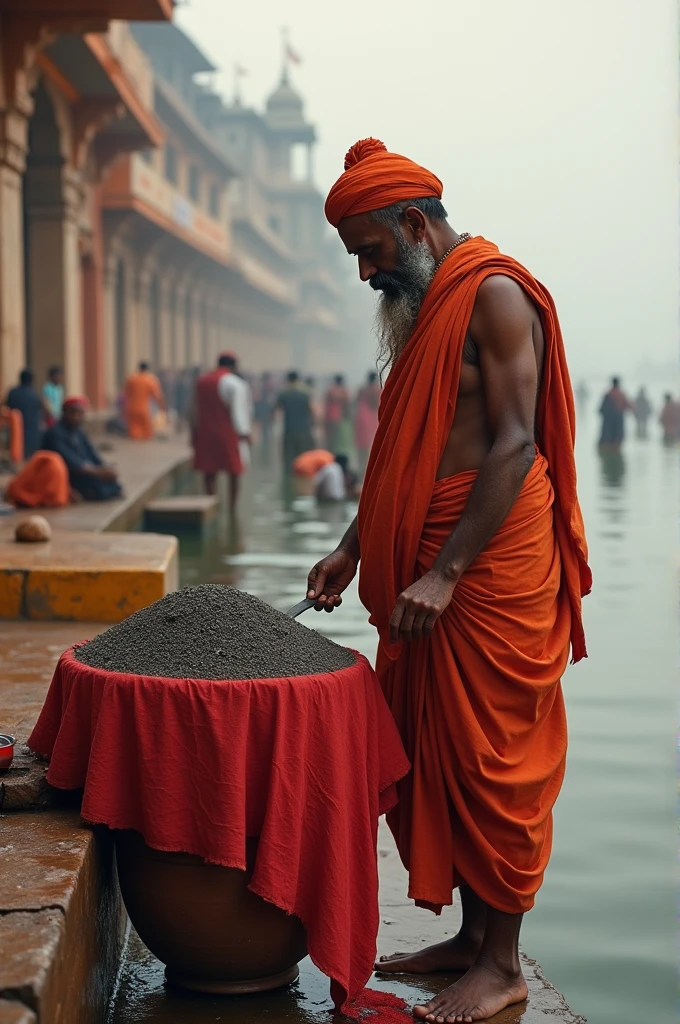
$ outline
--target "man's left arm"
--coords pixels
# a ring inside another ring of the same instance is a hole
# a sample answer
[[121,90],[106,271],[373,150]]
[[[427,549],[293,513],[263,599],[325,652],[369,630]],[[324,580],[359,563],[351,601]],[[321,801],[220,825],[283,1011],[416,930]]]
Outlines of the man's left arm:
[[429,572],[400,595],[390,621],[391,640],[410,640],[431,633],[437,620],[448,606],[460,577],[498,530],[511,508],[535,459],[534,424],[538,385],[538,373],[533,338],[534,309],[518,283],[506,277],[495,276],[485,279],[479,289],[468,332],[478,348],[488,427],[493,443],[482,463],[464,511]]

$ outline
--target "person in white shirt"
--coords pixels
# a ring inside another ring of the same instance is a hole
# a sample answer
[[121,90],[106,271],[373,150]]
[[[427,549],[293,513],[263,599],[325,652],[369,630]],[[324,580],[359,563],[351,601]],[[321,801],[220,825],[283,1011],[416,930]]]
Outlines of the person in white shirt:
[[324,465],[316,474],[314,480],[316,497],[319,502],[336,502],[345,500],[352,490],[352,475],[349,470],[347,455],[340,454],[335,457],[334,462]]
[[253,407],[251,389],[247,382],[234,371],[220,377],[218,383],[218,394],[220,399],[229,411],[233,427],[239,438],[239,454],[244,470],[250,466],[250,441],[252,426],[252,413]]
[[232,353],[221,353],[215,369],[199,376],[195,383],[190,413],[192,444],[194,451],[194,468],[204,474],[206,494],[216,494],[218,472],[225,472],[229,478],[230,510],[235,513],[240,486],[240,478],[250,461],[251,399],[249,385],[237,374],[237,357]]

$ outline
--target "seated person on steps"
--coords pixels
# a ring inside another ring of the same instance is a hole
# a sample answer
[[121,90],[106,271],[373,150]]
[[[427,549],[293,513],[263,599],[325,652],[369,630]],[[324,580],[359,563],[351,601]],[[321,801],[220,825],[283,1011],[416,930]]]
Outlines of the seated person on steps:
[[64,401],[60,420],[46,431],[43,440],[43,449],[58,453],[68,468],[70,487],[86,501],[99,501],[122,497],[122,488],[115,468],[105,465],[103,461],[82,428],[87,402],[87,398],[73,397]]

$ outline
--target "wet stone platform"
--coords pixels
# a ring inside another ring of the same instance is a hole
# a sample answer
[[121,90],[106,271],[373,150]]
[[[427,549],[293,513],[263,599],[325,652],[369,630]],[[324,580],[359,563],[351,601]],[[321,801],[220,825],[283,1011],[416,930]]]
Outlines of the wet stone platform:
[[[300,966],[300,979],[287,989],[258,995],[224,997],[191,993],[165,985],[163,966],[146,948],[136,934],[132,931],[113,1010],[107,1024],[249,1024],[328,1024],[332,1008],[327,980],[307,958]],[[437,918],[427,911],[416,909],[405,897],[407,880],[384,822],[380,837],[381,923],[379,954],[416,949],[453,935],[458,928],[459,912],[456,906]],[[426,1001],[448,984],[455,980],[455,976],[403,977],[395,978],[376,975],[367,984],[372,993],[358,1001],[349,1018],[373,1024],[398,1024],[412,1019],[411,1006]],[[491,1019],[492,1024],[585,1024],[585,1019],[570,1010],[562,996],[543,977],[540,966],[523,956],[523,968],[530,994],[528,1002],[509,1009]],[[380,994],[387,994],[386,1005],[381,1006]]]

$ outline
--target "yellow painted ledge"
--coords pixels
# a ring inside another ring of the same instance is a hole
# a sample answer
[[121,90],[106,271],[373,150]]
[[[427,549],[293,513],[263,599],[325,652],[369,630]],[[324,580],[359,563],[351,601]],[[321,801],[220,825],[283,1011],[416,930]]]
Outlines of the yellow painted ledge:
[[0,541],[0,619],[12,619],[118,622],[178,587],[178,545],[175,537],[155,534],[77,533],[64,532],[54,535],[48,544],[20,544],[10,540]]

